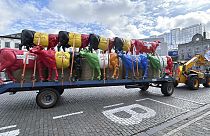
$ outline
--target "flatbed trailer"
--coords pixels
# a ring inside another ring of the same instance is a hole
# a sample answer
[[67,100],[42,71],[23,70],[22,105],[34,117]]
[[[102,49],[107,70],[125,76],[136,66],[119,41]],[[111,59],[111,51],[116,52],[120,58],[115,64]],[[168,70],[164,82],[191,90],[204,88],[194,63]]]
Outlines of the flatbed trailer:
[[34,84],[30,82],[21,84],[21,83],[6,82],[2,85],[0,85],[0,94],[6,93],[9,92],[13,94],[17,92],[24,91],[33,91],[37,90],[39,91],[36,97],[36,104],[42,108],[50,108],[56,105],[57,102],[64,91],[64,89],[77,88],[95,87],[112,86],[120,86],[125,85],[126,88],[140,88],[142,92],[143,91],[145,91],[150,87],[148,86],[153,86],[161,88],[161,91],[164,96],[170,96],[172,95],[174,91],[173,78],[170,78],[172,77],[165,75],[167,76],[161,77],[163,78],[142,79],[137,80],[136,78],[135,80],[129,79],[109,80],[88,80],[82,81],[54,82],[35,82]]

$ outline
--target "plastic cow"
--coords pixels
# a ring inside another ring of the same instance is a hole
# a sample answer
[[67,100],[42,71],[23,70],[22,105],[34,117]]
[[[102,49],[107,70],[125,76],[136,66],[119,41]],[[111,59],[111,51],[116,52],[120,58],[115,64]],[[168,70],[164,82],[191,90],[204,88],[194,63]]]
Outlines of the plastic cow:
[[122,50],[121,52],[118,52],[118,56],[121,58],[123,65],[124,63],[126,74],[125,78],[127,79],[128,77],[128,70],[132,70],[134,67],[135,71],[137,68],[137,64],[138,66],[138,68],[142,68],[143,70],[143,74],[144,72],[143,78],[147,78],[148,76],[148,61],[146,56],[141,54],[139,55],[129,55],[123,54]]
[[[22,69],[24,67],[24,63],[26,63],[26,69],[32,69],[34,68],[34,64],[36,57],[35,58],[34,54],[26,54],[27,52],[20,50],[8,48],[2,48],[4,49],[0,49],[0,72],[2,72],[5,68],[5,71],[7,74],[10,80],[16,82],[16,80],[12,74],[12,72],[18,70],[18,69]],[[4,83],[3,82],[0,78],[0,83]]]

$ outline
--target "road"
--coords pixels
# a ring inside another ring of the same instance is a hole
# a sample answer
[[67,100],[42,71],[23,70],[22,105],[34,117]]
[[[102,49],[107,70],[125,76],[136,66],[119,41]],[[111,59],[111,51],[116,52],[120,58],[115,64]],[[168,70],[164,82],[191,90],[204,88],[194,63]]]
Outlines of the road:
[[160,136],[165,135],[188,135],[190,136],[195,135],[210,136],[210,89],[201,87],[199,91],[194,91],[188,90],[186,86],[180,85],[175,90],[174,94],[169,97],[165,97],[161,94],[160,89],[150,87],[147,92],[140,92],[139,89],[126,89],[122,86],[118,87],[109,87],[80,89],[71,89],[65,90],[58,103],[54,108],[48,109],[41,109],[36,104],[36,92],[21,92],[14,95],[4,94],[0,96],[0,136],[13,136],[18,135],[23,136],[52,136],[50,135],[60,136],[64,135],[69,136],[80,136],[82,135],[87,136],[91,135],[95,136],[118,135]]

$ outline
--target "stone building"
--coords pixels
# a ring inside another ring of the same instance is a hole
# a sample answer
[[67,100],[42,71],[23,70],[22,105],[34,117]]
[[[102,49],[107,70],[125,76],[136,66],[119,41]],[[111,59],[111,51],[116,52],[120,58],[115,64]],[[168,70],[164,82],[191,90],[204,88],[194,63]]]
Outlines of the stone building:
[[196,34],[192,37],[192,41],[188,43],[183,44],[179,44],[178,47],[178,52],[179,60],[188,60],[190,59],[197,54],[204,54],[205,52],[206,51],[210,49],[210,39],[206,39],[205,36],[205,32],[203,37],[201,34]]

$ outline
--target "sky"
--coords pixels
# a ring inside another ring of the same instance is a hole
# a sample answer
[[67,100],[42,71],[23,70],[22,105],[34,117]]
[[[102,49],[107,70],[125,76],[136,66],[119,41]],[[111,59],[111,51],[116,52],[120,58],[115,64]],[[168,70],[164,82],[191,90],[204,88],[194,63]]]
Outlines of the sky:
[[206,26],[206,30],[210,32],[210,0],[0,0],[0,35],[6,35],[15,33],[19,33],[24,29],[34,30],[38,32],[53,33],[57,33],[60,31],[64,31],[80,33],[95,33],[102,36],[109,37],[138,38],[145,38],[154,35],[158,35],[176,28],[181,28],[196,24],[202,23]]

